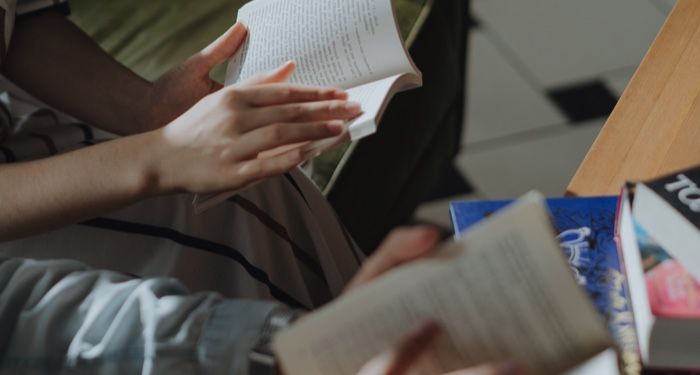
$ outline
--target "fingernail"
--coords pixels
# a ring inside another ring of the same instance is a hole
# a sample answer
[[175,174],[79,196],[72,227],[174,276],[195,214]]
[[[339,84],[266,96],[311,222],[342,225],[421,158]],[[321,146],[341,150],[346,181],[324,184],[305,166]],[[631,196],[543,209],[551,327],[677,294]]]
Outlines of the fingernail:
[[420,237],[423,242],[429,244],[435,244],[440,238],[440,234],[436,228],[432,227],[425,226],[420,228],[423,231],[420,233]]
[[525,373],[523,368],[518,362],[514,361],[509,361],[498,364],[496,368],[496,374],[501,375],[520,375]]
[[301,150],[297,149],[290,152],[287,157],[288,157],[289,162],[295,164],[301,163],[303,160],[303,155]]
[[341,134],[344,130],[344,122],[340,121],[332,121],[327,124],[327,126],[328,130],[332,133],[336,135]]
[[357,113],[361,111],[361,106],[359,103],[355,102],[347,102],[345,105],[346,110],[347,110],[350,112]]
[[344,99],[348,97],[348,93],[344,90],[336,89],[333,93],[334,97],[335,97],[339,99]]
[[294,65],[294,62],[291,60],[282,64],[282,65],[275,69],[269,72],[269,76],[274,76],[287,69],[290,65]]
[[440,328],[438,324],[434,321],[430,320],[426,320],[428,321],[423,322],[415,332],[416,337],[417,336],[430,336],[438,332]]

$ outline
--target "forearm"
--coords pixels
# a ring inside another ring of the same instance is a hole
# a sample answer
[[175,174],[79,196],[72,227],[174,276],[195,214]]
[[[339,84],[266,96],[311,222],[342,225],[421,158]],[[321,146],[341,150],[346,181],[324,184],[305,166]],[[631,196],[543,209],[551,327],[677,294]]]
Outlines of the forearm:
[[151,84],[117,62],[64,16],[58,12],[48,11],[34,15],[18,18],[13,34],[6,62],[3,68],[6,75],[22,87],[47,103],[88,123],[113,133],[124,135],[139,133],[149,126],[146,106]]
[[144,372],[223,373],[248,373],[248,354],[264,330],[267,318],[273,311],[286,308],[274,302],[227,300],[214,293],[189,294],[178,281],[163,278],[140,280],[112,272],[92,270],[75,261],[37,261],[14,259],[0,260],[0,330],[5,333],[0,338],[0,372],[32,372],[140,373]]
[[15,239],[77,222],[122,207],[153,194],[160,193],[153,171],[152,164],[158,157],[152,132],[103,143],[58,156],[35,161],[0,166],[0,199],[3,203],[3,208],[0,212],[0,240]]

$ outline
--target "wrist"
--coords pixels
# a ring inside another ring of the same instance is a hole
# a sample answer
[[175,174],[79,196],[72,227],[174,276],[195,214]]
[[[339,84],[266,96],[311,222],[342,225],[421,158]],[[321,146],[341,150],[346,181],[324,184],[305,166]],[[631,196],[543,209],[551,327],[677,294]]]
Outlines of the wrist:
[[258,341],[249,354],[249,373],[254,374],[260,374],[279,375],[283,374],[282,368],[278,362],[275,354],[272,349],[272,341],[277,333],[293,324],[304,312],[282,307],[271,312],[267,318]]
[[132,154],[135,159],[132,165],[136,174],[134,187],[141,198],[146,198],[155,196],[175,193],[179,190],[172,181],[172,173],[168,173],[166,161],[169,155],[174,154],[170,151],[170,147],[165,141],[161,130],[159,129],[128,137],[135,143],[134,147],[136,151]]

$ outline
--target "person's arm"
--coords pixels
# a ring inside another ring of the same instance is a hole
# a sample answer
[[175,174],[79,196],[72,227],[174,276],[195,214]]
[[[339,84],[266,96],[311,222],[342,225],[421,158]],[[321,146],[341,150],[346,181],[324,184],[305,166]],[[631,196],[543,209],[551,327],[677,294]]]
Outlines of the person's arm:
[[[0,332],[0,372],[28,372],[57,373],[65,372],[112,373],[220,373],[250,374],[251,354],[276,326],[272,318],[299,313],[278,303],[246,300],[225,299],[214,293],[189,294],[178,281],[166,278],[136,279],[118,273],[92,269],[76,261],[62,260],[42,261],[0,258]],[[426,254],[433,248],[438,239],[437,233],[427,227],[394,232],[358,274],[352,287],[369,282],[387,270]]]
[[[68,371],[99,373],[105,372],[120,373],[152,372],[219,373],[254,374],[254,356],[261,342],[270,338],[270,334],[281,327],[273,321],[277,318],[299,313],[276,303],[244,300],[228,300],[211,293],[190,294],[175,280],[162,278],[139,280],[112,272],[93,270],[75,261],[37,261],[14,259],[0,259],[0,330],[7,333],[0,336],[0,372],[42,372],[55,373]],[[440,237],[429,227],[395,231],[365,263],[348,289],[361,287],[394,268],[429,255]],[[434,324],[426,324],[399,343],[371,361],[359,372],[363,375],[401,375],[409,372],[440,332]],[[483,366],[456,372],[452,375],[513,375],[522,373],[516,365],[507,364]],[[271,367],[261,366],[262,373],[269,374]]]
[[135,134],[162,127],[186,111],[203,97],[220,89],[222,85],[209,77],[210,71],[217,65],[226,61],[239,49],[246,37],[245,26],[237,23],[210,45],[152,83],[147,81],[116,61],[99,47],[95,42],[61,13],[54,10],[46,10],[17,18],[6,60],[3,64],[3,73],[20,86],[48,104],[73,116],[88,124],[119,135]]
[[58,11],[47,10],[17,18],[3,69],[5,75],[23,88],[49,104],[76,117],[85,122],[116,134],[131,134],[141,132],[148,117],[148,100],[151,84],[114,60],[93,41]]
[[179,282],[168,278],[135,279],[113,272],[93,270],[75,261],[39,261],[15,259],[0,260],[0,348],[0,373],[55,373],[72,372],[91,373],[181,373],[248,374],[248,357],[251,349],[266,330],[270,315],[293,311],[278,303],[261,301],[224,299],[215,293],[190,294]]

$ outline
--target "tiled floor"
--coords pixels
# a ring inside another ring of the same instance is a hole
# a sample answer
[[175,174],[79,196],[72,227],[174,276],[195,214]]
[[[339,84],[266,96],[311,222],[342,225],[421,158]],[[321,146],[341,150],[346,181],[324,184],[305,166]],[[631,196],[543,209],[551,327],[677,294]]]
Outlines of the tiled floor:
[[673,0],[472,0],[472,12],[477,25],[471,30],[468,63],[468,103],[462,150],[454,164],[459,172],[475,189],[426,203],[416,212],[416,219],[449,226],[448,203],[453,200],[466,199],[511,198],[534,189],[550,196],[560,196],[634,72],[673,5]]

